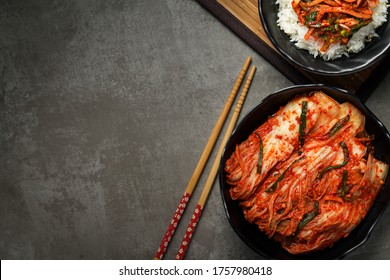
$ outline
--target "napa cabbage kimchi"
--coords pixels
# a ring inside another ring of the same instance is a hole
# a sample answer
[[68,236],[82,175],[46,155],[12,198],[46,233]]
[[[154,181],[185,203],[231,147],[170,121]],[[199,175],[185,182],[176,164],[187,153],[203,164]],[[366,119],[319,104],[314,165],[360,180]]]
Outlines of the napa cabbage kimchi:
[[246,220],[257,225],[260,230],[281,243],[282,247],[292,254],[306,253],[328,247],[341,238],[346,237],[363,219],[372,205],[386,178],[388,165],[374,157],[373,136],[365,132],[365,117],[358,109],[348,102],[340,104],[322,91],[306,93],[296,97],[280,109],[249,135],[248,139],[237,145],[224,167],[227,181],[231,187],[229,191],[232,199],[239,202]]

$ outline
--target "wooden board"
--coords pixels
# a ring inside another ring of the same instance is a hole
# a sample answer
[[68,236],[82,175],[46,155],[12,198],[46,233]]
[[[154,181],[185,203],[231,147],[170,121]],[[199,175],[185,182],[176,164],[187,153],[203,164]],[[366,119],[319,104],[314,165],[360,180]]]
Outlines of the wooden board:
[[[299,72],[303,78],[290,79],[294,82],[299,81],[306,81],[314,83],[322,83],[345,89],[354,94],[362,95],[363,102],[369,96],[369,92],[375,88],[376,84],[388,67],[383,66],[383,60],[378,62],[374,65],[357,73],[341,76],[329,76],[316,74],[297,68],[285,60],[278,52],[272,44],[266,34],[260,20],[258,9],[258,0],[196,0],[199,2],[226,24],[229,28],[234,29],[236,34],[243,38],[247,38],[253,35],[265,44],[269,50],[262,51],[261,54],[267,53],[266,58],[283,73]],[[245,39],[252,46],[257,43],[252,39]],[[236,25],[242,25],[247,29],[244,30]],[[292,75],[286,75],[289,79]],[[286,67],[292,68],[287,71]],[[388,58],[385,63],[388,64]],[[251,33],[249,35],[243,33]]]
[[216,0],[238,19],[268,45],[273,48],[274,48],[271,42],[267,36],[262,25],[259,17],[258,8],[258,0]]

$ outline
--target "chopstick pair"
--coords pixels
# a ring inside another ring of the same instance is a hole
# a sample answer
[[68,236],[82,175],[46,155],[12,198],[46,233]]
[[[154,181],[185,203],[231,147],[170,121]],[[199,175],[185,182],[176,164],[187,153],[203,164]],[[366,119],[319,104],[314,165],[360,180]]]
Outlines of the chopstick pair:
[[[252,59],[250,55],[246,60],[238,76],[231,92],[223,109],[211,134],[203,152],[192,176],[181,199],[172,219],[156,253],[153,259],[160,260],[163,258],[168,246],[177,227],[199,179],[225,121],[248,69]],[[215,179],[219,166],[219,161],[226,143],[232,132],[238,119],[242,106],[256,70],[253,65],[246,81],[227,129],[221,143],[211,170],[193,214],[175,259],[183,259],[186,253],[194,231]]]

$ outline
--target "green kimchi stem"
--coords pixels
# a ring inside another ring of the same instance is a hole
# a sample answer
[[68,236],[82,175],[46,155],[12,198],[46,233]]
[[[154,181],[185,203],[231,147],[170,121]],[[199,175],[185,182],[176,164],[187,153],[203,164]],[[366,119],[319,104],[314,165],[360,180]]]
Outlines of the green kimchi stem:
[[311,221],[318,215],[319,211],[319,205],[318,201],[314,201],[314,209],[311,211],[305,214],[302,219],[299,223],[294,234],[295,237],[300,231],[301,231],[303,227]]
[[304,144],[305,139],[306,121],[307,114],[308,102],[306,101],[302,101],[302,111],[300,116],[299,133],[299,139],[298,137],[299,144],[298,155],[300,155],[302,154],[302,150],[301,150]]
[[289,168],[289,166],[278,178],[266,191],[266,192],[271,193],[269,192],[273,192],[275,191],[277,187],[279,182],[284,179],[284,177],[286,173]]
[[346,191],[348,176],[348,172],[347,170],[343,170],[342,182],[341,186],[342,188],[341,192],[341,196],[344,200]]
[[304,157],[302,157],[293,161],[283,172],[277,179],[266,191],[266,192],[270,193],[275,191],[277,187],[279,182],[283,180],[287,171],[290,169],[292,165],[301,160]]
[[262,169],[263,153],[263,143],[261,138],[259,134],[258,137],[259,135],[259,151],[257,167],[257,173],[260,174],[261,174]]
[[321,171],[320,171],[318,175],[318,179],[321,179],[325,173],[331,171],[329,170],[338,169],[346,165],[349,161],[349,153],[348,148],[344,141],[343,141],[341,142],[340,143],[341,148],[342,147],[344,155],[344,159],[342,163],[338,165],[333,166],[329,166],[325,168]]
[[350,119],[350,115],[347,115],[347,116],[341,119],[330,129],[329,133],[329,137],[331,137],[335,135],[349,120]]

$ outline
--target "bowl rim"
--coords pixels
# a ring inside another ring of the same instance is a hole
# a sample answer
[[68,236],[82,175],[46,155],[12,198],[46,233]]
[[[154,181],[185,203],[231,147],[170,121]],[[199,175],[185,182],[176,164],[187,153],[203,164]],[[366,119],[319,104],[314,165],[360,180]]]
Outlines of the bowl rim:
[[[220,188],[220,193],[222,200],[225,213],[230,225],[242,241],[250,248],[258,254],[265,258],[272,259],[278,259],[269,255],[253,244],[246,235],[235,226],[232,219],[231,214],[228,208],[228,204],[224,195],[226,184],[224,176],[224,164],[228,157],[226,153],[226,150],[234,136],[252,115],[259,107],[270,99],[278,95],[288,92],[300,89],[301,94],[314,90],[323,90],[327,95],[326,90],[330,90],[338,92],[341,94],[345,94],[360,104],[365,111],[365,116],[370,118],[379,125],[386,139],[390,142],[390,133],[384,125],[368,107],[356,96],[343,89],[328,85],[322,84],[305,84],[301,85],[294,85],[277,90],[268,95],[252,107],[240,121],[229,138],[223,150],[221,158],[218,172]],[[358,240],[355,240],[355,244],[341,253],[333,256],[331,259],[341,259],[351,252],[355,250],[366,242],[375,226],[378,222],[387,208],[390,207],[390,199],[380,210],[378,214],[373,219],[364,233],[364,237]],[[291,255],[293,259],[308,259],[303,255]],[[375,203],[375,201],[367,213],[365,219]],[[390,187],[386,182],[384,185]]]
[[[260,19],[265,32],[266,32],[267,36],[274,46],[281,54],[285,59],[291,63],[296,65],[305,70],[312,73],[325,75],[332,76],[341,75],[339,74],[345,75],[352,74],[364,70],[377,62],[387,54],[390,50],[390,41],[386,47],[382,49],[371,58],[372,59],[364,60],[360,66],[349,68],[333,70],[329,70],[317,69],[314,67],[306,65],[300,62],[295,59],[283,48],[279,44],[274,38],[270,29],[266,21],[262,15],[267,14],[263,12],[263,7],[262,3],[269,3],[269,0],[258,0],[258,10]],[[326,61],[318,59],[320,63],[332,64],[334,65],[333,61]],[[387,21],[382,24],[379,28],[390,23],[388,23],[390,17],[388,12]],[[297,48],[292,42],[290,47]],[[310,55],[311,55],[313,59],[317,59],[306,50]],[[388,10],[389,11],[390,7],[390,3],[389,1]],[[285,34],[284,31],[280,30],[282,32]],[[334,61],[336,61],[341,58],[339,58]]]

